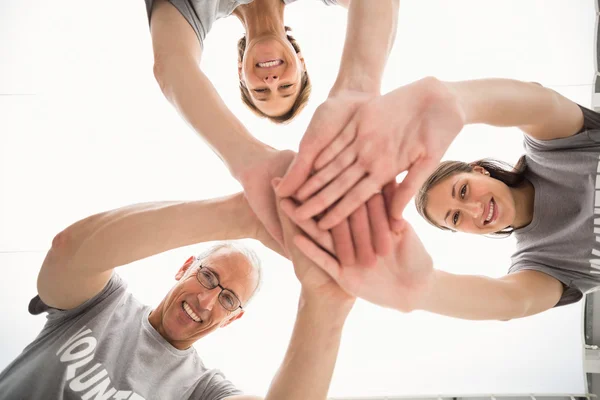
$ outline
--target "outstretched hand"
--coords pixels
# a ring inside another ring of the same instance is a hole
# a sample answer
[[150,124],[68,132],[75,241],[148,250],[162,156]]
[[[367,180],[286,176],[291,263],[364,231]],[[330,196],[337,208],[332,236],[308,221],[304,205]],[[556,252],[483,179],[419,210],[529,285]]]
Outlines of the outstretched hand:
[[279,151],[271,149],[266,149],[263,154],[252,163],[245,168],[239,179],[244,189],[244,195],[253,211],[260,221],[266,230],[279,245],[283,247],[283,233],[277,211],[277,206],[274,192],[271,183],[274,178],[280,177],[284,174],[294,157],[295,153],[289,150]]
[[399,173],[407,170],[407,175],[397,188],[390,206],[389,214],[393,221],[400,221],[405,207],[419,187],[438,165],[441,158],[464,124],[464,115],[454,96],[438,81],[433,78],[426,78],[360,104],[351,119],[342,127],[338,127],[339,133],[334,140],[305,140],[311,144],[300,148],[299,154],[287,173],[278,189],[278,195],[285,196],[292,195],[304,204],[296,210],[296,219],[303,220],[328,211],[319,222],[320,229],[330,229],[339,224],[363,203],[389,183],[393,182]]
[[[341,263],[338,259],[343,259],[342,254],[333,253],[316,244],[307,232],[308,236],[299,233],[294,236],[294,242],[299,250],[330,276],[348,293],[382,306],[393,308],[406,312],[414,310],[427,295],[433,284],[433,261],[409,223],[403,220],[399,225],[397,232],[393,232],[388,225],[385,230],[380,223],[375,230],[376,221],[386,220],[386,212],[383,195],[377,194],[355,212],[363,215],[353,217],[350,228],[353,233],[366,232],[376,233],[381,237],[388,236],[392,249],[387,255],[376,255],[375,262],[370,265],[361,264],[360,261],[350,264]],[[298,206],[290,199],[283,199],[280,207],[295,223],[306,223],[296,218]],[[321,233],[320,241],[335,241],[334,237],[328,233]],[[309,223],[316,227],[316,223],[311,219]],[[357,252],[362,251],[361,246],[357,246]],[[362,257],[357,256],[357,261]],[[324,235],[330,235],[324,239]]]

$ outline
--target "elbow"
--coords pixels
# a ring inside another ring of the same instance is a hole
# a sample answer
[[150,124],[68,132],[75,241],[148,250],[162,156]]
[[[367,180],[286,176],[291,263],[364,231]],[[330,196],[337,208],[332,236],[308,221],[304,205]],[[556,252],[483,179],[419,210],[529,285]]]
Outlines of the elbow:
[[160,59],[156,58],[153,67],[153,74],[158,85],[162,93],[168,98],[168,86],[167,84],[168,80],[166,76],[165,65]]

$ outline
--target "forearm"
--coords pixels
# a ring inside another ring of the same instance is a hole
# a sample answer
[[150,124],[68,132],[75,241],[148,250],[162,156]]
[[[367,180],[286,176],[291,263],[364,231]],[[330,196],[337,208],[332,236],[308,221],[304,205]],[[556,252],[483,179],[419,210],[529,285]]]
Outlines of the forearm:
[[208,78],[197,65],[195,60],[181,56],[180,60],[171,58],[160,65],[160,72],[156,75],[165,96],[187,122],[209,145],[224,162],[231,173],[236,178],[247,164],[268,146],[253,137],[227,107]]
[[544,139],[550,139],[574,133],[583,122],[582,115],[577,105],[557,92],[535,83],[506,79],[493,79],[486,79],[456,82],[444,82],[445,86],[456,96],[465,114],[467,124],[482,123],[497,126],[512,126],[519,127],[532,136]]
[[234,195],[210,200],[183,202],[157,202],[132,205],[94,215],[74,224],[58,235],[56,241],[66,243],[67,249],[62,249],[63,253],[69,254],[68,264],[78,268],[85,268],[92,272],[101,272],[172,249],[196,243],[218,240],[232,240],[252,236],[252,216],[245,211],[243,195],[239,193]]
[[265,400],[283,399],[288,400],[302,400],[306,399],[317,400],[326,398],[333,373],[341,339],[343,326],[353,302],[347,302],[337,305],[324,305],[320,302],[307,300],[301,296],[297,318],[287,352],[281,366],[273,380]]
[[513,289],[510,283],[497,279],[482,276],[468,275],[457,275],[438,270],[434,270],[433,284],[432,288],[416,308],[422,310],[456,318],[471,320],[508,320],[525,316],[526,312],[526,305],[521,299],[517,292]]
[[348,22],[344,48],[337,79],[331,91],[331,95],[342,90],[355,90],[379,94],[383,72],[395,39],[399,5],[399,0],[380,0],[376,1],[364,0],[352,0],[348,12]]

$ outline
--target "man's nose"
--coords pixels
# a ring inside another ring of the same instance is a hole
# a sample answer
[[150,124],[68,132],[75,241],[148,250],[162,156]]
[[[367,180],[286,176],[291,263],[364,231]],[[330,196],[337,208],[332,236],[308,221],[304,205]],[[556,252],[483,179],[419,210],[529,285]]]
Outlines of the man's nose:
[[203,293],[198,293],[198,299],[200,307],[207,310],[212,310],[214,306],[218,299],[219,292],[218,288],[210,290],[207,290]]

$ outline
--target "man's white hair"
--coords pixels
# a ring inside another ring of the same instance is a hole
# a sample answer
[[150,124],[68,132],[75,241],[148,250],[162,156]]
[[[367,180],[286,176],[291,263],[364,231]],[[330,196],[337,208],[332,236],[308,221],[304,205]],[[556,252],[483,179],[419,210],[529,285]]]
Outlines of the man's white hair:
[[253,270],[256,270],[258,275],[258,281],[256,287],[244,305],[246,308],[259,290],[262,282],[262,268],[260,259],[255,251],[237,242],[231,241],[223,241],[225,242],[220,242],[212,246],[197,256],[200,261],[205,260],[213,254],[222,249],[226,249],[240,254],[245,257],[250,264]]

